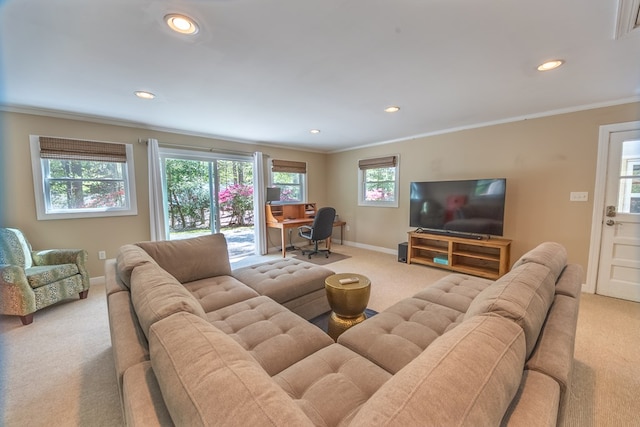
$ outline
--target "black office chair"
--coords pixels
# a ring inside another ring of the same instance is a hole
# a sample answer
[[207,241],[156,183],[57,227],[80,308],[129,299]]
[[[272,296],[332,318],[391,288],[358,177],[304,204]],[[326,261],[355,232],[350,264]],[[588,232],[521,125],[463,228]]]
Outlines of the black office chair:
[[332,234],[336,211],[333,207],[324,207],[317,210],[312,226],[302,226],[298,228],[298,235],[315,243],[313,251],[308,251],[302,250],[302,255],[308,254],[308,258],[311,259],[311,255],[324,252],[327,259],[331,249],[318,249],[318,242],[330,238]]

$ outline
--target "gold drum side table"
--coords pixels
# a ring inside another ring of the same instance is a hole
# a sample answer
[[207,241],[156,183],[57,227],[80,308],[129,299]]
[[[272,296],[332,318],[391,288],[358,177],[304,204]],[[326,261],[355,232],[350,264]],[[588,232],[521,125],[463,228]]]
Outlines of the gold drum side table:
[[[366,319],[365,311],[370,297],[370,280],[363,275],[351,273],[342,273],[329,276],[325,280],[325,288],[327,295],[328,302],[332,310],[328,323],[328,334],[335,340],[345,331],[356,324],[361,322]],[[358,280],[350,283],[340,283],[346,279],[356,279]]]

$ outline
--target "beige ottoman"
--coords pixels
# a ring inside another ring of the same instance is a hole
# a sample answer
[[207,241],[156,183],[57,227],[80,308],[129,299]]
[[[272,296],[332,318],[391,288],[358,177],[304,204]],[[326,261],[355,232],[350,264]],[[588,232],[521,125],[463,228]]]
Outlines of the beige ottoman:
[[306,262],[293,259],[279,259],[273,261],[242,268],[233,271],[233,277],[250,287],[260,294],[271,298],[305,319],[309,320],[330,310],[325,290],[325,279],[335,273],[331,270]]

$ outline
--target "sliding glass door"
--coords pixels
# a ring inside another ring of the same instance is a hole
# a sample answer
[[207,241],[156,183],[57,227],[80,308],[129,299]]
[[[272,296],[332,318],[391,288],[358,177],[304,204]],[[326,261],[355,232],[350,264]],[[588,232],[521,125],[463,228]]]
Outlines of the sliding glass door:
[[168,240],[181,239],[219,232],[225,234],[232,259],[254,254],[255,248],[253,192],[254,188],[253,171],[253,161],[251,157],[233,156],[212,153],[167,149],[162,149],[161,154],[165,185],[166,209],[165,215],[169,233]]

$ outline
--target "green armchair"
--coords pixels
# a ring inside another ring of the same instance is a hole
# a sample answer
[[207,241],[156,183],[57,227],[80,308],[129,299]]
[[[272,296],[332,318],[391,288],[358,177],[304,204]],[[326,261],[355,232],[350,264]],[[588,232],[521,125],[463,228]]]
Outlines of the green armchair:
[[62,300],[79,294],[80,299],[84,299],[88,296],[89,286],[89,275],[86,269],[87,251],[79,249],[57,249],[34,251],[20,230],[9,228],[0,228],[0,314],[19,316],[24,326],[32,323],[34,312]]

